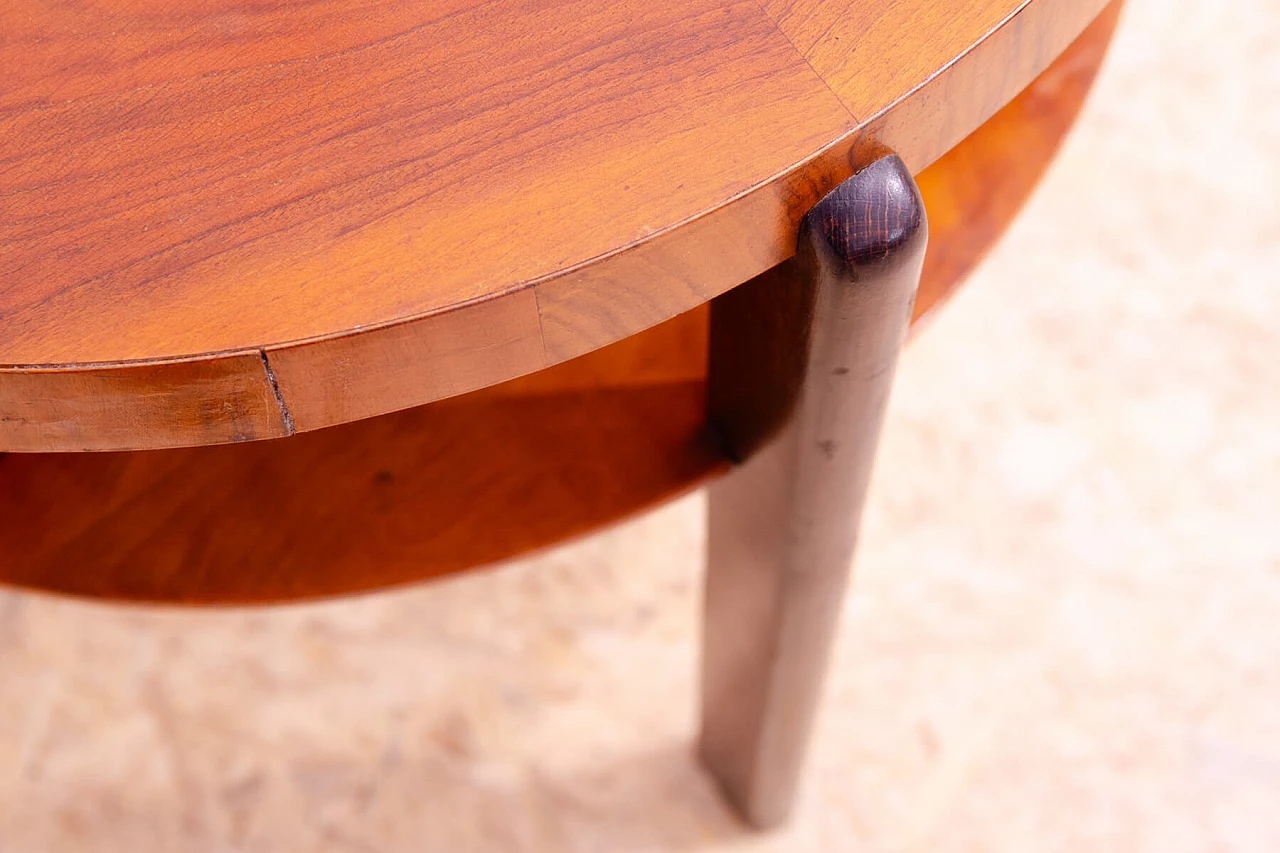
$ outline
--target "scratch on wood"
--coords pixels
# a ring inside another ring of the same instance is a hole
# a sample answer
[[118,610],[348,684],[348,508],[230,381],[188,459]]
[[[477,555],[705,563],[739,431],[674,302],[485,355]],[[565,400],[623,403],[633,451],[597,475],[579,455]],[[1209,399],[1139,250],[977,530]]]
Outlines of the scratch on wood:
[[267,354],[264,350],[260,350],[260,355],[266,376],[281,413],[283,424],[288,436],[296,433],[294,421],[282,394],[275,374],[269,362]]

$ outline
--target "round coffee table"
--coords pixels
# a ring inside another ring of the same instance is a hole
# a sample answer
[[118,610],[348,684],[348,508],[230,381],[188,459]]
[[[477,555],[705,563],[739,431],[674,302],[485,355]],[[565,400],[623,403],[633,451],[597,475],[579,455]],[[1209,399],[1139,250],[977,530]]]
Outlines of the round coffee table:
[[[272,602],[374,589],[492,562],[585,532],[724,474],[713,493],[703,756],[750,821],[767,826],[785,814],[833,616],[812,601],[838,599],[900,334],[885,305],[903,303],[917,320],[953,288],[1013,218],[1072,122],[1103,56],[1120,0],[736,0],[390,3],[356,0],[226,6],[192,1],[126,0],[87,10],[19,0],[0,14],[0,453],[0,582],[82,596],[186,603]],[[778,540],[816,542],[821,555],[772,554],[763,569],[716,569],[773,552],[751,538],[762,514],[790,519]],[[811,473],[842,454],[840,441],[814,438],[837,410],[855,449],[844,473]],[[808,592],[790,591],[795,565],[813,559],[827,567]]]

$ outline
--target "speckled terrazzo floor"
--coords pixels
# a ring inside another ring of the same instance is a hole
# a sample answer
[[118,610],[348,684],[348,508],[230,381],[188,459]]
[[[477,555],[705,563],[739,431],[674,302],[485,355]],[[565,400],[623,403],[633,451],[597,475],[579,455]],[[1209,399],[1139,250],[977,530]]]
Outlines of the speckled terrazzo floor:
[[314,606],[223,613],[128,610],[0,592],[0,851],[869,851],[1280,851],[1280,7],[1271,0],[1207,3],[1131,0],[1113,53],[1080,126],[1025,215],[970,285],[904,356],[873,493],[859,566],[800,808],[788,830],[756,837],[739,830],[692,762],[694,636],[702,541],[702,497],[693,496],[606,534],[516,564],[402,592]]

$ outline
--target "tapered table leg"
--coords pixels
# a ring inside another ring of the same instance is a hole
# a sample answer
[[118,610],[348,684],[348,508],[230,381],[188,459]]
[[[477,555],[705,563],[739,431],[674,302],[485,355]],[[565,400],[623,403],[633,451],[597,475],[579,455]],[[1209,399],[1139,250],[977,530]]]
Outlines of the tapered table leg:
[[712,301],[708,417],[737,468],[711,488],[702,675],[701,758],[747,822],[763,829],[785,820],[792,802],[850,568],[860,518],[895,365],[905,337],[926,243],[927,227],[921,199],[909,172],[896,156],[890,154],[869,165],[827,194],[803,219],[796,258]]

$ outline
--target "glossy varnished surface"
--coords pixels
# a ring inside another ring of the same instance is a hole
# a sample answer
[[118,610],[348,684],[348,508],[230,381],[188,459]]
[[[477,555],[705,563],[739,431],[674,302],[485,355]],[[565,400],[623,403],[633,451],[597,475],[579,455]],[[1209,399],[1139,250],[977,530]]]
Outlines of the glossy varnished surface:
[[526,395],[485,392],[277,442],[129,453],[12,455],[0,457],[0,582],[98,598],[189,603],[259,603],[334,595],[416,581],[501,560],[584,533],[691,488],[726,464],[702,436],[704,385],[697,381]]
[[789,814],[841,604],[896,362],[906,336],[929,232],[921,197],[903,161],[891,154],[873,162],[825,196],[803,220],[795,258],[711,303],[709,420],[731,454],[743,462],[709,489],[700,755],[745,820],[758,827],[774,827]]
[[[1065,47],[1102,5],[1100,0],[949,0],[836,0],[789,4],[686,0],[676,3],[363,3],[353,0],[229,7],[195,0],[49,5],[19,0],[0,12],[0,402],[0,447],[74,450],[212,443],[301,431],[406,407],[498,382],[610,343],[709,299],[789,256],[799,216],[868,149],[891,144],[915,170],[927,165],[1002,105]],[[218,353],[233,373],[226,385],[277,403],[248,430],[221,386],[196,381],[189,363]]]
[[1123,5],[1121,0],[1113,0],[1072,45],[1024,90],[981,127],[916,177],[929,214],[931,235],[913,318],[918,321],[951,293],[1004,232],[1036,186],[1082,106],[1108,48]]
[[594,529],[691,488],[728,466],[704,431],[707,310],[699,309],[618,343],[535,374],[430,405],[278,441],[135,452],[0,454],[0,583],[99,598],[202,604],[260,603],[335,595],[415,581],[502,560]]
[[[708,452],[698,428],[702,415],[701,391],[706,374],[708,311],[702,306],[646,331],[560,365],[447,402],[444,409],[362,421],[339,430],[241,449],[216,447],[155,454],[48,454],[0,459],[0,581],[99,595],[190,601],[262,600],[322,595],[426,577],[522,552],[626,515],[723,470],[723,457]],[[1115,6],[1030,88],[918,178],[931,218],[931,235],[916,311],[917,317],[949,290],[989,244],[1034,184],[1038,172],[1019,163],[1003,166],[1012,150],[1035,152],[1038,171],[1075,113],[1114,22]],[[781,424],[796,345],[775,347],[775,359],[752,362],[757,396],[726,398],[720,385],[717,407],[735,409],[739,434],[721,417],[722,450],[741,456]],[[337,516],[344,521],[318,551],[298,529],[309,530],[338,505],[313,502],[337,486],[352,490]],[[240,405],[242,430],[273,424],[271,399],[228,392]],[[575,480],[574,490],[561,490],[549,466],[584,460],[601,475]],[[467,514],[457,499],[474,482],[488,483],[491,513]],[[286,540],[315,561],[312,571],[272,566]],[[297,482],[299,493],[267,506],[262,497],[279,495],[253,485],[260,475],[280,483]],[[393,555],[365,533],[397,526],[409,535]],[[455,541],[412,523],[427,514],[459,525]],[[216,383],[237,375],[216,361],[188,366]],[[203,523],[228,531],[211,551],[192,532]],[[437,460],[463,432],[475,436],[475,447]],[[402,472],[393,486],[373,483],[379,471]],[[536,423],[523,435],[528,418],[548,418],[559,439]],[[767,315],[785,324],[788,304],[785,299]],[[586,433],[598,418],[610,444]],[[125,382],[126,371],[84,381]],[[172,517],[174,506],[197,506],[200,512]],[[449,555],[433,549],[462,542],[466,546]],[[778,275],[777,268],[753,282],[757,289]],[[178,560],[191,560],[197,571],[179,572]],[[544,502],[536,509],[527,499],[535,494]],[[498,524],[476,534],[475,524]],[[581,433],[586,457],[576,450]],[[316,476],[332,481],[320,489]]]

